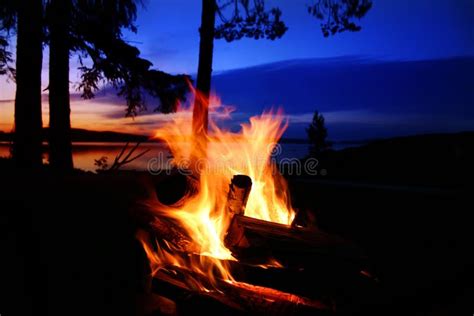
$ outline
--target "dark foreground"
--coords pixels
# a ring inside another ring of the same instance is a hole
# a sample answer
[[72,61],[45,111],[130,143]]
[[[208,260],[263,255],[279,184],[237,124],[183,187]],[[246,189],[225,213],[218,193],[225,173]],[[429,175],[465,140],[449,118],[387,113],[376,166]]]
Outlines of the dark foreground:
[[[1,235],[0,302],[1,313],[7,315],[31,315],[35,314],[64,315],[104,314],[111,315],[133,315],[136,311],[136,299],[142,277],[140,257],[134,237],[134,226],[128,214],[136,201],[148,194],[140,185],[140,176],[133,174],[105,175],[82,174],[68,177],[38,176],[11,174],[2,177],[0,231]],[[309,208],[315,211],[319,228],[344,236],[365,249],[375,267],[380,283],[369,310],[386,315],[452,315],[456,312],[473,310],[474,287],[472,229],[470,220],[472,188],[443,189],[394,186],[381,186],[299,178],[290,180],[295,204],[301,208]],[[317,280],[308,280],[317,286]]]
[[[346,310],[346,314],[407,315],[454,315],[463,312],[469,314],[474,311],[474,260],[472,231],[473,157],[472,134],[447,140],[442,137],[400,140],[376,144],[359,150],[351,149],[322,161],[329,174],[324,177],[288,176],[294,206],[315,213],[318,227],[327,232],[337,234],[359,245],[366,253],[379,281],[371,293],[364,293],[364,302],[351,304],[357,308]],[[99,175],[81,172],[68,176],[19,172],[12,169],[8,161],[0,159],[0,315],[136,315],[142,306],[140,300],[143,289],[143,255],[134,237],[136,226],[131,215],[137,201],[154,194],[142,182],[149,175],[132,172]],[[169,190],[174,184],[155,178],[162,199],[172,201],[177,191]],[[346,301],[355,300],[354,289],[326,279]],[[301,287],[321,287],[321,279],[307,279]],[[201,305],[200,312],[207,307]]]

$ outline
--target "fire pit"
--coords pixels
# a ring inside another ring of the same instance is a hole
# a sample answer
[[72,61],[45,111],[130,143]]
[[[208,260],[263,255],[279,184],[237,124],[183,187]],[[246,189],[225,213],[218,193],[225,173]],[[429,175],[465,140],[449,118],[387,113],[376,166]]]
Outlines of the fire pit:
[[[339,286],[341,277],[348,284],[359,278],[367,278],[371,276],[366,270],[366,259],[357,247],[338,237],[327,234],[310,225],[295,220],[296,211],[291,205],[286,182],[271,159],[271,154],[287,125],[281,113],[269,112],[250,119],[250,124],[242,124],[242,131],[238,133],[222,130],[211,120],[209,133],[194,135],[188,120],[178,117],[158,130],[155,136],[167,143],[172,154],[176,174],[186,181],[170,181],[166,178],[157,185],[158,189],[174,183],[184,184],[183,196],[171,205],[156,197],[144,202],[135,214],[142,227],[137,234],[150,264],[150,291],[162,298],[161,305],[170,305],[184,314],[186,309],[205,306],[206,310],[246,313],[279,315],[296,314],[326,314],[338,310],[335,291],[330,285]],[[311,283],[320,281],[322,286]]]

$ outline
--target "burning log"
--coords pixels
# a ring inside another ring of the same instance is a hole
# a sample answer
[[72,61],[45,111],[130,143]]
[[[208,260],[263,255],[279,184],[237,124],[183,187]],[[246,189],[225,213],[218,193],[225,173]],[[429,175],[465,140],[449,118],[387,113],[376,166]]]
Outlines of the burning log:
[[224,307],[233,310],[242,310],[242,308],[237,304],[233,302],[221,293],[213,291],[204,291],[193,288],[186,281],[186,274],[191,272],[187,271],[184,273],[177,268],[170,267],[169,269],[159,271],[153,276],[152,289],[153,293],[157,293],[166,297],[176,302],[178,307],[186,309],[186,303],[190,305],[192,304],[192,297],[196,297],[204,301],[210,301],[214,304],[209,304],[210,306],[214,305],[221,309]]
[[143,229],[152,235],[156,240],[169,242],[175,250],[188,253],[199,252],[195,244],[184,228],[183,228],[174,220],[168,217],[160,216],[152,211],[152,205],[142,204],[136,206],[134,210],[134,218],[139,228]]
[[[340,238],[306,228],[311,221],[301,215],[298,222],[290,226],[243,216],[252,185],[251,179],[244,175],[235,175],[231,181],[225,207],[231,219],[224,241],[225,246],[230,249],[238,261],[226,260],[204,255],[195,240],[191,238],[192,231],[188,230],[176,220],[158,211],[160,206],[150,201],[142,207],[140,211],[135,208],[135,216],[140,226],[150,233],[149,239],[153,240],[146,251],[154,266],[153,292],[174,301],[179,314],[195,311],[198,305],[219,314],[270,314],[274,315],[291,314],[318,314],[331,312],[331,308],[317,299],[324,297],[326,302],[329,287],[320,287],[321,281],[325,280],[325,284],[347,284],[345,277],[359,274],[358,265],[351,265],[346,273],[341,273],[341,269],[333,267],[340,262],[339,257],[352,260],[358,260],[362,257],[358,249]],[[310,271],[316,261],[320,275]],[[318,280],[318,287],[306,282],[310,279]],[[327,264],[321,269],[322,256],[327,259]],[[344,275],[339,282],[335,282],[340,274]],[[221,271],[223,266],[231,277]],[[256,285],[236,281],[251,282]],[[319,275],[328,276],[326,280]]]
[[184,230],[173,221],[165,218],[155,217],[155,219],[150,223],[150,227],[154,236],[159,239],[165,240],[171,243],[177,250],[190,253],[199,251],[198,250],[192,240]]
[[232,179],[229,187],[229,191],[227,199],[226,209],[230,215],[244,215],[245,209],[252,186],[252,182],[251,178],[245,175],[235,175]]
[[243,175],[235,175],[231,182],[228,195],[226,209],[232,217],[231,222],[224,240],[225,246],[231,250],[234,256],[252,263],[265,263],[272,259],[280,259],[286,264],[290,264],[291,259],[297,257],[304,257],[314,255],[329,255],[359,260],[362,255],[358,249],[341,238],[321,232],[315,228],[313,221],[305,216],[304,212],[300,212],[291,226],[262,220],[244,216],[245,208],[252,185],[250,177]]
[[171,267],[166,270],[161,270],[154,276],[153,283],[153,291],[170,299],[176,302],[178,308],[191,311],[193,307],[200,303],[205,305],[207,310],[211,309],[214,312],[220,312],[226,314],[251,314],[282,315],[330,315],[332,310],[330,306],[321,301],[307,298],[265,287],[251,285],[247,283],[237,282],[229,282],[217,280],[216,290],[201,290],[190,287],[186,279],[190,277],[199,279],[199,283],[205,284],[209,282],[196,274],[190,275],[191,271],[182,271],[176,267]]
[[230,297],[244,306],[245,310],[249,310],[256,314],[279,315],[328,315],[331,311],[330,306],[318,300],[310,299],[270,288],[252,285],[247,283],[235,282],[228,283],[224,290],[227,297]]
[[301,209],[297,211],[295,216],[291,224],[291,226],[297,228],[297,227],[312,230],[317,230],[317,224],[315,215],[310,211],[306,209]]
[[225,244],[237,258],[250,262],[264,262],[272,258],[276,259],[286,266],[292,266],[292,263],[303,257],[307,260],[313,256],[329,255],[335,257],[356,261],[365,260],[365,258],[357,247],[350,243],[339,237],[322,232],[265,221],[240,215],[235,215],[232,220],[224,240]]
[[[320,314],[320,310],[334,309],[336,305],[340,308],[338,300],[338,289],[349,287],[348,291],[360,281],[356,280],[359,270],[348,269],[336,264],[322,260],[318,260],[316,269],[295,269],[265,265],[257,266],[234,260],[220,260],[221,264],[227,266],[232,273],[235,281],[227,281],[187,268],[201,262],[207,267],[211,262],[212,258],[195,254],[180,252],[173,252],[179,267],[173,263],[164,263],[149,280],[150,285],[145,288],[153,290],[148,295],[158,295],[171,300],[178,310],[178,314],[188,314],[187,310],[192,312],[199,308],[204,308],[220,314],[246,314],[250,312],[257,314],[262,312],[266,314]],[[142,230],[143,241],[152,237]],[[345,297],[351,294],[344,292]]]

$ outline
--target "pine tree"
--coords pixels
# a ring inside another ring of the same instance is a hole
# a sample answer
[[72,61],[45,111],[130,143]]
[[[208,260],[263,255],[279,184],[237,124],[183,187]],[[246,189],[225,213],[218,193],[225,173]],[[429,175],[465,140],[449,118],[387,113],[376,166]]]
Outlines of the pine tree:
[[327,129],[325,125],[325,121],[324,116],[317,111],[315,111],[312,122],[306,130],[310,144],[310,156],[317,156],[331,148],[331,143],[327,139],[328,134]]

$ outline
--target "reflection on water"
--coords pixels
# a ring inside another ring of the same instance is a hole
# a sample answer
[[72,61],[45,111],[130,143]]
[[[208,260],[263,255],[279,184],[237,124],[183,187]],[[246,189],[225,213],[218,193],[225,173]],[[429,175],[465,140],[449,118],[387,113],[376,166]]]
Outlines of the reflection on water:
[[[126,143],[73,143],[73,155],[75,168],[78,168],[89,171],[95,171],[98,167],[94,164],[96,159],[103,157],[107,157],[109,166],[112,165],[115,158],[121,151],[125,144]],[[169,152],[165,144],[159,143],[148,143],[146,144],[141,144],[132,155],[132,157],[146,150],[149,150],[146,154],[128,164],[124,165],[123,169],[127,169],[146,170],[147,166],[149,160],[159,155],[169,156]],[[128,148],[132,148],[134,144],[130,144]]]
[[[85,143],[73,143],[73,149],[74,167],[88,171],[95,171],[98,167],[94,164],[96,159],[99,159],[104,156],[108,158],[108,164],[111,165],[116,157],[122,149],[125,143],[116,143],[89,142]],[[146,170],[149,162],[154,158],[156,160],[157,157],[164,158],[157,160],[163,163],[161,166],[154,165],[153,168],[162,167],[166,168],[170,154],[165,143],[144,143],[132,154],[135,155],[145,150],[149,150],[146,154],[139,158],[124,166],[123,169]],[[279,160],[285,158],[302,158],[308,153],[308,144],[282,144],[279,150],[275,150],[275,159]],[[10,144],[0,142],[0,157],[8,157],[10,154]],[[45,162],[49,158],[45,155]]]

